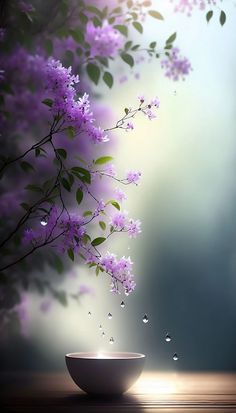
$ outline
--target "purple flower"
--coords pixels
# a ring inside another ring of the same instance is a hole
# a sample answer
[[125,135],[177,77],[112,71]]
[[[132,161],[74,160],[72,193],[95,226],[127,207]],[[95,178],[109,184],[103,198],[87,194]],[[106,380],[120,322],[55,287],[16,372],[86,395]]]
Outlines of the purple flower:
[[165,71],[165,75],[175,81],[178,81],[181,77],[184,81],[186,75],[188,75],[192,69],[189,60],[185,57],[181,57],[180,54],[180,50],[177,48],[173,48],[170,53],[169,57],[168,58],[161,61],[161,65],[162,67]]
[[115,168],[114,164],[110,164],[110,163],[106,165],[105,164],[103,171],[107,174],[112,177],[116,177],[117,173],[115,169]]
[[132,269],[133,263],[130,258],[122,257],[119,261],[115,255],[108,252],[105,256],[100,259],[100,266],[110,275],[112,280],[111,283],[111,291],[117,293],[119,292],[119,283],[123,286],[126,295],[129,295],[134,289],[136,285],[134,281],[134,277],[132,273]]
[[136,220],[130,219],[128,225],[127,223],[127,227],[128,233],[130,238],[136,238],[136,236],[142,232],[140,226],[141,226],[141,222],[140,220]]
[[125,124],[126,131],[133,130],[134,128],[134,127],[133,123],[129,121],[130,122],[127,122],[126,126]]
[[93,57],[97,56],[104,57],[113,57],[118,54],[118,50],[123,46],[123,39],[120,33],[109,24],[105,21],[101,27],[95,27],[91,20],[87,25],[86,29],[85,38],[86,42],[90,44],[90,56]]
[[36,234],[33,229],[25,229],[23,234],[22,241],[23,245],[27,245],[31,243],[31,242],[35,240]]
[[188,16],[191,16],[192,12],[194,8],[198,8],[200,10],[205,10],[207,6],[214,5],[216,5],[216,0],[170,0],[170,1],[175,3],[175,6],[174,11],[177,12],[187,13]]
[[20,0],[19,5],[21,12],[25,13],[29,13],[34,11],[35,10],[32,4],[31,3],[27,3],[23,1],[21,1]]
[[141,174],[142,173],[138,171],[134,171],[130,170],[132,171],[128,171],[126,175],[126,180],[127,178],[128,183],[133,183],[137,185],[138,185],[138,184],[140,180]]
[[122,201],[127,199],[127,197],[125,193],[119,188],[116,188],[115,193],[115,197],[114,197],[117,201],[122,202]]
[[120,212],[116,212],[111,218],[111,224],[115,229],[116,230],[120,231],[125,229],[127,217],[127,213]]

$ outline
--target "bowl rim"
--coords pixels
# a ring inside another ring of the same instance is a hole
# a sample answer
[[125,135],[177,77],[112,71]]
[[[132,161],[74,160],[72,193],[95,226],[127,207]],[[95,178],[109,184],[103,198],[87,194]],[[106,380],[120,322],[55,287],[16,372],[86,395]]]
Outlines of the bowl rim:
[[143,353],[129,352],[111,352],[108,351],[104,352],[78,352],[68,353],[64,356],[69,359],[90,360],[120,360],[134,360],[146,358],[146,355],[142,354]]

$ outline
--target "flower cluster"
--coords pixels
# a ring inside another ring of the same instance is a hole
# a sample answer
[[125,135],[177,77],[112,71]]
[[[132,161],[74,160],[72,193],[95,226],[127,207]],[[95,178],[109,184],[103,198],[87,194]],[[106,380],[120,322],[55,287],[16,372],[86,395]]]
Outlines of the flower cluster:
[[177,48],[173,48],[170,53],[169,57],[161,61],[161,65],[162,67],[165,71],[165,76],[172,79],[172,80],[177,81],[180,79],[184,80],[186,75],[188,75],[192,69],[191,65],[188,59],[185,57],[180,56],[180,50]]
[[141,224],[140,220],[128,219],[127,217],[127,213],[125,212],[116,212],[111,218],[111,222],[110,222],[114,230],[119,232],[124,231],[122,232],[127,232],[130,238],[136,238],[136,236],[142,232],[140,226],[141,228]]
[[95,27],[91,21],[87,23],[86,29],[85,40],[90,46],[90,56],[93,57],[97,56],[106,57],[113,57],[118,54],[118,49],[122,47],[123,41],[121,34],[109,24],[105,21],[101,27]]
[[126,295],[129,295],[134,289],[136,285],[134,281],[134,277],[132,273],[132,267],[133,263],[130,258],[122,257],[119,261],[115,255],[108,252],[105,256],[100,259],[99,264],[103,270],[107,272],[111,276],[112,280],[111,287],[111,291],[117,293],[119,292],[119,282],[123,286]]
[[207,6],[216,5],[216,0],[179,0],[175,1],[175,0],[171,0],[172,3],[173,1],[176,3],[175,6],[174,11],[176,12],[180,12],[185,13],[189,16],[191,16],[192,12],[195,9],[193,8],[197,8],[200,10],[205,10]]
[[72,67],[66,68],[62,66],[61,62],[50,58],[46,66],[46,87],[49,97],[53,99],[52,108],[53,113],[55,116],[59,115],[63,115],[63,119],[78,132],[87,132],[93,143],[99,143],[109,141],[103,130],[99,127],[94,126],[94,119],[93,114],[90,108],[90,103],[88,94],[84,93],[83,96],[77,99],[76,94],[76,84],[79,83],[79,76],[71,74]]

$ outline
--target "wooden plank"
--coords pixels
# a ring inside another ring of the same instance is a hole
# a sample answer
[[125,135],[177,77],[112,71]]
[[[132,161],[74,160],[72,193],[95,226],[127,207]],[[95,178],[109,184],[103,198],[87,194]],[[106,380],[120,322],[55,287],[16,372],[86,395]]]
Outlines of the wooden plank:
[[127,412],[143,412],[147,413],[160,412],[190,413],[214,411],[215,413],[236,412],[236,374],[192,373],[162,373],[148,372],[143,374],[138,382],[122,397],[109,399],[90,397],[78,389],[67,374],[9,374],[1,375],[0,381],[1,391],[1,404],[4,412],[14,413],[61,412],[86,412],[112,413]]

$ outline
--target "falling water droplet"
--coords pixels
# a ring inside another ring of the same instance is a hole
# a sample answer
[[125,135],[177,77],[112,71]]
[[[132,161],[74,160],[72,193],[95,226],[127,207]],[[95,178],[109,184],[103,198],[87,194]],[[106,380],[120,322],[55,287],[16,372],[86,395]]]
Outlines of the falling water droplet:
[[173,356],[173,360],[176,361],[178,361],[179,357],[176,352]]
[[114,344],[114,338],[112,336],[109,341],[110,344]]
[[105,332],[102,332],[102,336],[104,339],[105,333]]
[[125,291],[125,295],[128,296],[129,296],[129,292],[127,291]]
[[89,318],[90,316],[91,318],[91,314],[92,315],[90,311],[88,313]]
[[40,222],[42,226],[46,226],[48,224],[47,220],[43,218]]
[[144,324],[148,323],[149,319],[148,321],[148,317],[147,314],[145,314],[142,321],[144,322],[142,323],[146,323]]
[[171,336],[167,333],[165,337],[165,341],[168,342],[172,341],[171,340]]
[[102,325],[100,323],[99,329],[101,330],[102,329]]
[[122,309],[123,308],[125,307],[125,304],[123,300],[120,305]]
[[112,319],[112,315],[109,311],[108,315],[108,319]]

